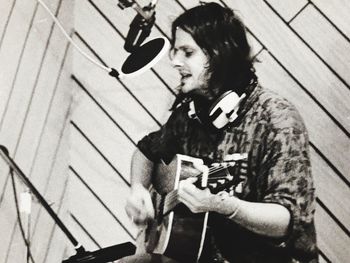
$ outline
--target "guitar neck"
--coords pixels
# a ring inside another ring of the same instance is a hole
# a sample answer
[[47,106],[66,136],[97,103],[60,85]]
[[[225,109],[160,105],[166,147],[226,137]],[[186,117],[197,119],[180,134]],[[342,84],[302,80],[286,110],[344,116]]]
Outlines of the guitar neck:
[[163,212],[163,216],[165,216],[175,208],[180,202],[178,199],[178,191],[177,189],[170,192],[164,197]]
[[199,171],[189,173],[189,167],[193,166],[192,157],[177,155],[177,159],[172,161],[165,171],[161,170],[165,176],[171,177],[173,176],[179,178],[173,186],[173,190],[162,196],[162,209],[160,210],[164,216],[173,210],[180,202],[178,199],[178,189],[177,189],[179,181],[180,181],[189,177],[197,177],[198,179],[194,184],[201,189],[208,188],[214,194],[215,194],[221,191],[225,191],[230,192],[233,186],[237,185],[241,179],[230,174],[229,167],[235,166],[247,157],[235,159],[234,161],[223,162],[214,164],[208,169],[206,173],[203,173]]
[[[225,190],[221,187],[217,187],[218,183],[225,178],[229,177],[229,178],[233,177],[229,174],[227,168],[229,167],[221,167],[215,169],[209,170],[208,176],[204,178],[203,177],[201,172],[196,175],[195,175],[198,179],[198,180],[195,184],[198,188],[203,189],[207,187],[209,188],[212,193],[216,193],[222,190]],[[165,195],[164,199],[163,210],[163,216],[167,215],[170,212],[181,202],[178,199],[178,189],[174,189]],[[214,178],[214,184],[214,188],[212,184],[207,185],[207,183],[211,183],[213,179],[213,178],[211,178],[212,175],[218,172],[218,171],[222,172],[223,171],[227,171],[228,175],[225,175],[225,177]],[[205,180],[205,182],[204,183],[201,181]]]

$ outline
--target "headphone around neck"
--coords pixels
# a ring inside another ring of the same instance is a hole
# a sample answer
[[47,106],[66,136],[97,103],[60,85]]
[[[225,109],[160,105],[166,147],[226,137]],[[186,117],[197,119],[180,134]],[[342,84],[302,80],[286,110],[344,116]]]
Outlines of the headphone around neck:
[[189,107],[188,116],[192,119],[196,119],[201,123],[205,125],[213,125],[216,129],[220,129],[224,128],[227,124],[232,123],[238,116],[237,112],[238,112],[241,101],[246,97],[246,93],[244,93],[240,96],[235,92],[233,90],[229,90],[224,93],[217,99],[214,102],[209,108],[209,110],[197,109],[200,108],[196,104],[194,100],[190,100]]

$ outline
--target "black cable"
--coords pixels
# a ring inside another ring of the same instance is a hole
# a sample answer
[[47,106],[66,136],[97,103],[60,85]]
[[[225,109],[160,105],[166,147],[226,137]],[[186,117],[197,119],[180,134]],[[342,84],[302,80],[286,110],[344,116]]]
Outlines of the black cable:
[[26,257],[27,259],[27,263],[29,263],[29,262],[31,258],[30,255],[31,257],[31,248],[30,250],[31,244],[31,234],[30,236],[31,232],[31,219],[30,215],[28,219],[27,230],[28,230],[27,233],[27,240],[28,244],[27,249],[27,253]]
[[18,201],[16,192],[17,194],[16,186],[13,173],[13,169],[11,167],[10,169],[10,173],[12,184],[13,191],[15,203],[16,211],[19,225],[22,238],[27,248],[27,259],[28,257],[31,259],[32,263],[35,263],[31,252],[29,243],[25,236],[25,233],[23,225],[20,214]]

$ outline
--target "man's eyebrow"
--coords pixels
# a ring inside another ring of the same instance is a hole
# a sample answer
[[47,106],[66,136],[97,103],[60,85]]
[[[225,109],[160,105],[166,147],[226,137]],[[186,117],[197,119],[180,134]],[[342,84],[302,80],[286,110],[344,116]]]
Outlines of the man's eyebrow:
[[192,46],[184,44],[184,45],[179,46],[175,46],[174,49],[175,50],[181,50],[192,49],[190,50],[194,49]]

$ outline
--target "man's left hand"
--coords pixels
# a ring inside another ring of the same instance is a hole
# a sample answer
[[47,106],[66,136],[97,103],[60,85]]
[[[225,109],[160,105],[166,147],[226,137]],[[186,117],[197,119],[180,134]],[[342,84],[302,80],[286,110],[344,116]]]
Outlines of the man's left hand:
[[191,177],[184,180],[180,181],[179,185],[178,196],[179,201],[183,203],[194,213],[199,213],[204,212],[213,211],[215,197],[208,188],[202,190],[196,187],[194,184],[197,180],[197,177]]

